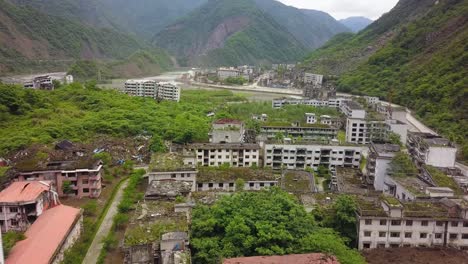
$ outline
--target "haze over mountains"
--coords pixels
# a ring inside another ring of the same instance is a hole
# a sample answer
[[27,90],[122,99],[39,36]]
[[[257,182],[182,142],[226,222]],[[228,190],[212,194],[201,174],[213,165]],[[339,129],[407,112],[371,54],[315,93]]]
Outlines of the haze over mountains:
[[339,22],[340,22],[348,28],[352,30],[354,32],[358,32],[363,29],[365,28],[373,22],[374,21],[365,17],[347,17],[349,18],[339,20]]
[[[8,73],[34,70],[39,69],[62,70],[73,61],[84,59],[96,59],[100,61],[124,64],[119,72],[125,74],[125,68],[133,69],[127,73],[143,73],[142,68],[155,63],[162,70],[168,63],[168,54],[157,47],[161,46],[166,49],[183,64],[217,65],[233,63],[250,63],[255,64],[288,61],[293,62],[300,59],[309,51],[320,46],[337,33],[350,30],[324,12],[309,10],[302,10],[284,5],[273,0],[241,0],[237,1],[215,0],[139,0],[132,1],[116,0],[0,0],[2,6],[0,19],[1,31],[0,73]],[[141,61],[132,61],[134,52],[146,51],[152,58],[141,65]],[[200,21],[205,11],[213,14],[222,9],[226,10],[225,17],[212,16],[206,21]],[[174,25],[182,25],[188,21],[192,22],[174,33]],[[175,45],[168,44],[168,39],[183,40]],[[184,35],[190,31],[193,35]],[[201,35],[208,39],[200,39]]]

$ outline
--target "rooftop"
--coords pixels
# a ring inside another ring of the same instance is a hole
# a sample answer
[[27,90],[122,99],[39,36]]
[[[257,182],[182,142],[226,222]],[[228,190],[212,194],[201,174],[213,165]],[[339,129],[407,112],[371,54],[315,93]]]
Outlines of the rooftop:
[[157,153],[152,156],[151,162],[149,166],[150,171],[156,172],[173,171],[178,171],[195,170],[192,166],[184,165],[183,158],[179,154],[175,153]]
[[242,257],[223,260],[223,264],[284,264],[288,263],[301,264],[339,264],[338,260],[334,257],[320,253],[313,253],[309,254],[302,254],[279,256],[266,256],[246,257]]
[[379,154],[392,153],[396,153],[400,151],[400,146],[395,144],[376,144],[372,143],[372,146],[377,153]]
[[42,193],[50,190],[52,182],[48,181],[24,181],[20,182],[14,182],[4,190],[0,192],[0,203],[23,203],[32,202],[36,200]]
[[152,180],[147,189],[145,195],[146,198],[156,198],[160,197],[171,198],[175,198],[178,196],[183,196],[191,192],[192,187],[192,183],[190,182],[179,181],[171,180],[160,180],[162,181]]
[[185,232],[170,232],[162,235],[161,240],[188,240],[188,234]]
[[238,179],[242,179],[245,181],[275,181],[276,177],[271,169],[264,169],[240,168],[227,168],[229,169],[210,167],[201,167],[199,171],[197,178],[197,182],[212,182],[216,183],[223,182],[233,182]]
[[343,104],[348,106],[351,110],[364,110],[364,108],[358,103],[354,101],[348,100],[350,101],[344,101]]
[[452,146],[451,142],[447,139],[443,138],[439,136],[428,133],[416,132],[410,132],[409,135],[415,136],[419,138],[422,142],[423,141],[430,146],[447,146],[452,147]]
[[57,206],[45,211],[29,228],[25,233],[26,239],[19,242],[14,246],[5,262],[7,264],[25,263],[46,264],[51,263],[53,258],[66,238],[68,234],[73,227],[81,213],[80,209],[62,205]]
[[189,147],[191,149],[215,150],[220,149],[233,149],[238,150],[236,149],[249,150],[259,150],[260,148],[261,147],[257,144],[245,143],[196,143],[194,144],[190,144]]
[[214,124],[234,124],[239,125],[243,124],[243,122],[239,120],[224,118],[225,119],[220,119],[214,122]]

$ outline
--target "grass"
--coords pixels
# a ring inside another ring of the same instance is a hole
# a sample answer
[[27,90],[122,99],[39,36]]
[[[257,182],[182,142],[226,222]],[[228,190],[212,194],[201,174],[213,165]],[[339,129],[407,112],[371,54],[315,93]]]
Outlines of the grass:
[[448,176],[437,168],[430,166],[425,166],[425,167],[432,177],[432,178],[438,187],[447,187],[451,189],[455,192],[456,195],[461,195],[464,193],[463,192],[454,179]]

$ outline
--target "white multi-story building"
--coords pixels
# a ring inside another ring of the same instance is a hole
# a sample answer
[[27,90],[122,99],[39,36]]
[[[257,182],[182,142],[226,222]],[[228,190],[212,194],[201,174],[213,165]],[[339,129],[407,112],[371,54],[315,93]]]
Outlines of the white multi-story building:
[[304,114],[306,115],[306,123],[309,124],[316,124],[317,122],[317,118],[315,113],[308,113]]
[[407,142],[407,147],[410,154],[416,162],[419,167],[424,164],[434,166],[434,167],[451,168],[455,167],[457,148],[447,139],[427,133],[409,132]]
[[266,143],[264,149],[264,166],[275,169],[280,169],[282,168],[296,170],[296,169],[303,170],[307,168],[317,169],[320,164],[331,168],[336,167],[351,167],[358,168],[361,161],[361,154],[365,148],[360,146],[308,145],[282,144],[272,144]]
[[239,77],[242,75],[242,71],[231,67],[232,68],[219,68],[217,71],[217,75],[220,80],[224,80],[230,77]]
[[179,102],[180,100],[180,88],[176,85],[171,83],[163,82],[158,83],[154,81],[148,80],[126,80],[124,89],[126,93],[132,96],[146,97],[150,97],[154,99],[169,100]]
[[360,201],[357,214],[358,224],[358,249],[362,250],[378,248],[399,247],[450,247],[464,250],[468,250],[468,211],[466,205],[466,201],[459,199],[424,200],[400,203],[397,199],[385,197],[381,201],[371,202]]
[[304,83],[316,85],[321,85],[323,81],[323,75],[316,74],[310,73],[304,73]]
[[150,97],[154,99],[158,98],[157,97],[158,91],[158,87],[156,82],[155,81],[147,80],[127,80],[125,83],[125,93],[126,93],[132,96],[146,97]]
[[405,145],[407,142],[408,126],[409,125],[398,120],[393,120],[395,119],[391,120],[386,120],[387,129],[392,132],[400,136],[400,140],[403,145]]
[[268,140],[272,140],[276,138],[280,134],[292,138],[301,138],[305,140],[329,140],[336,139],[338,134],[338,128],[334,127],[330,127],[316,126],[295,124],[288,126],[262,126],[260,129],[260,135],[264,137]]
[[158,86],[158,90],[157,97],[158,99],[175,101],[178,102],[180,101],[180,89],[176,84],[164,82],[160,82],[156,85]]
[[342,103],[340,107],[340,111],[344,114],[349,118],[355,118],[364,119],[366,116],[366,112],[364,108],[359,104],[356,102],[350,100]]
[[366,99],[367,104],[372,105],[376,104],[380,102],[380,99],[378,97],[364,96],[365,101]]
[[350,143],[359,144],[368,144],[372,142],[380,141],[384,141],[387,137],[388,132],[388,128],[385,120],[374,120],[358,118],[347,118],[346,127],[346,141]]
[[232,168],[229,170],[218,170],[214,169],[206,170],[201,168],[199,176],[197,180],[197,191],[220,191],[231,192],[236,191],[236,181],[239,179],[243,180],[244,184],[243,189],[247,191],[257,191],[266,188],[276,186],[278,185],[278,180],[275,176],[272,170],[258,170],[260,169],[253,170],[249,168]]
[[387,172],[391,161],[400,150],[400,148],[398,145],[384,144],[375,144],[371,143],[369,150],[369,153],[366,166],[366,178],[368,184],[373,184],[374,188],[379,191],[383,191],[385,187],[384,181],[387,176]]
[[194,160],[200,166],[209,166],[216,167],[228,164],[232,167],[245,167],[258,166],[260,159],[260,146],[257,144],[231,143],[220,144],[214,143],[200,143],[198,144],[192,144],[187,147],[187,150],[195,155],[195,158],[185,158],[184,163],[187,164]]
[[306,99],[296,99],[283,98],[279,99],[274,99],[272,102],[272,107],[276,109],[282,108],[286,105],[304,105],[318,107],[323,107],[340,108],[343,103],[350,99],[342,98],[329,98],[328,100]]

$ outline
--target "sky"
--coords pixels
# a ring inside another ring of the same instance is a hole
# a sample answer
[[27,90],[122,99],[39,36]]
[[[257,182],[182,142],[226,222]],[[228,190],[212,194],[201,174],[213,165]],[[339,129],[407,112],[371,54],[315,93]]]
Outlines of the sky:
[[312,9],[323,11],[328,13],[336,19],[341,19],[353,16],[363,16],[375,20],[379,18],[383,14],[387,12],[395,6],[398,0],[277,0],[283,3],[289,5],[299,8]]

